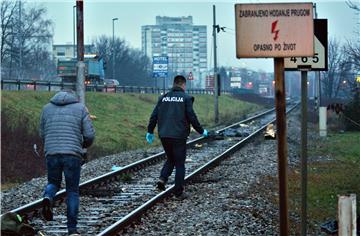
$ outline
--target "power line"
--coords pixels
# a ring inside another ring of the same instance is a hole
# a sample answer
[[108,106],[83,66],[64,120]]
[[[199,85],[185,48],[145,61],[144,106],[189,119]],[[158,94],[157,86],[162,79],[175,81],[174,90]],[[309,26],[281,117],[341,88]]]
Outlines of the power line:
[[[228,27],[224,27],[225,29],[226,30],[230,30],[235,32],[235,29],[230,28]],[[227,31],[224,31],[224,33],[225,32]]]
[[226,32],[226,30],[224,33],[235,36],[235,33],[230,32]]

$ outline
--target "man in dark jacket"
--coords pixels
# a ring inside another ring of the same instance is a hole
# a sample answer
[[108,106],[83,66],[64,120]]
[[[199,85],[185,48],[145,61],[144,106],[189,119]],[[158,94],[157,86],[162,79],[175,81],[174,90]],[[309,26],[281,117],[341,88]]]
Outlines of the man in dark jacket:
[[157,186],[161,190],[165,190],[165,185],[175,166],[176,169],[174,193],[176,197],[183,198],[185,170],[186,148],[186,140],[190,132],[190,123],[196,131],[204,136],[207,136],[208,131],[202,128],[193,109],[194,98],[185,93],[186,83],[185,77],[179,75],[174,78],[173,87],[170,92],[160,96],[156,106],[151,115],[148,126],[148,132],[146,136],[147,142],[151,144],[154,138],[153,130],[158,123],[158,133],[167,157],[167,159],[163,166]]
[[53,199],[59,189],[60,189],[62,180],[62,172],[64,172],[67,196],[67,224],[69,235],[77,235],[77,219],[79,208],[79,187],[81,163],[83,154],[83,148],[89,147],[93,142],[95,136],[95,132],[87,109],[84,104],[79,103],[78,98],[71,90],[58,92],[42,110],[40,122],[40,135],[43,140],[48,172],[48,183],[45,189],[42,212],[45,219],[49,221],[53,219],[52,209]]

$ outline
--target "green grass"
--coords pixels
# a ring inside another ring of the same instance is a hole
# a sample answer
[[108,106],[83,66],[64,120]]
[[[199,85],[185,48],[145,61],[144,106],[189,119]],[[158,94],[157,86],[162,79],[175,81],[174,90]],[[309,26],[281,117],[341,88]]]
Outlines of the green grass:
[[[158,95],[146,94],[124,94],[102,93],[94,93],[90,92],[86,94],[86,104],[91,114],[97,116],[93,122],[96,130],[96,139],[94,145],[90,149],[91,156],[97,156],[119,152],[126,150],[142,147],[150,147],[146,144],[145,137],[148,120],[151,113],[157,100]],[[33,133],[37,133],[38,129],[40,113],[43,106],[48,103],[54,92],[14,91],[2,91],[1,99],[2,101],[2,113],[10,114],[12,118],[11,127],[16,127],[19,122],[26,122],[28,132]],[[258,110],[259,106],[251,104],[224,95],[219,98],[219,105],[220,121],[225,122],[241,119],[243,115]],[[195,98],[194,108],[202,125],[206,128],[210,128],[214,126],[213,120],[214,112],[213,113],[214,100],[212,96],[208,95],[196,95]],[[155,139],[155,146],[160,144],[158,138]]]
[[[308,214],[309,219],[314,224],[322,223],[328,219],[336,219],[337,215],[337,205],[338,195],[344,195],[352,193],[357,194],[357,204],[359,207],[360,201],[360,132],[350,132],[341,134],[331,134],[316,147],[309,150],[309,156],[316,157],[322,157],[325,159],[310,162],[308,166]],[[292,172],[289,176],[289,190],[293,205],[293,209],[300,209],[301,204],[300,199],[300,179],[301,177],[299,172]],[[357,214],[360,214],[360,208],[358,207]]]
[[315,149],[311,150],[310,154],[317,155],[327,155],[334,158],[339,161],[352,161],[359,164],[360,158],[360,132],[347,132],[342,134],[338,133],[330,134],[326,139],[320,146]]

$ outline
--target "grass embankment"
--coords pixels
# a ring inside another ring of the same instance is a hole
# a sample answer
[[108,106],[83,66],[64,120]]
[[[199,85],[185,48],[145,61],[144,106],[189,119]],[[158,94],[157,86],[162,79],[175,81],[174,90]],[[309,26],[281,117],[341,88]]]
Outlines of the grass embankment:
[[[89,152],[92,158],[146,146],[145,135],[147,131],[147,125],[149,117],[157,101],[158,95],[146,94],[124,94],[102,93],[91,93],[86,93],[86,104],[91,114],[97,117],[93,122],[96,132],[96,139],[94,145],[90,148]],[[32,143],[39,143],[38,132],[39,119],[42,107],[49,102],[50,98],[56,93],[52,92],[13,91],[3,91],[1,96],[2,102],[1,114],[2,116],[2,140],[6,134],[7,141],[6,146],[2,145],[2,161],[18,159],[16,156],[26,153],[31,156]],[[256,105],[240,101],[229,96],[224,95],[219,97],[219,106],[220,120],[224,123],[241,119],[243,115],[253,112],[261,108]],[[208,129],[214,126],[213,97],[209,95],[195,95],[195,99],[194,108],[202,125]],[[27,140],[22,141],[18,140],[19,135]],[[155,145],[161,144],[157,138],[155,138]],[[17,145],[10,151],[10,145]],[[14,152],[19,152],[19,154],[14,154]]]
[[[337,215],[337,207],[338,195],[346,195],[352,193],[357,194],[357,207],[360,203],[360,132],[349,132],[344,134],[334,133],[329,135],[328,137],[309,149],[308,180],[308,218],[312,229],[318,231],[320,224],[330,219],[336,219]],[[296,209],[300,214],[301,204],[301,195],[300,182],[301,176],[299,172],[292,171],[289,177],[289,192],[291,208]],[[356,215],[360,215],[360,209],[358,206]]]

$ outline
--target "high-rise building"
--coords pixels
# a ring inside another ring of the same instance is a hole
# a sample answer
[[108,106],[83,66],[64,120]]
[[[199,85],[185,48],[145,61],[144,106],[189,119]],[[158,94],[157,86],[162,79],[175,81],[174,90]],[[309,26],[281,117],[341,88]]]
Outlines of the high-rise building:
[[155,56],[168,56],[168,77],[172,79],[175,74],[181,74],[188,78],[191,71],[193,79],[188,87],[204,87],[207,68],[207,25],[193,25],[192,16],[184,17],[166,17],[156,16],[156,25],[148,25],[142,26],[142,52],[151,59]]

